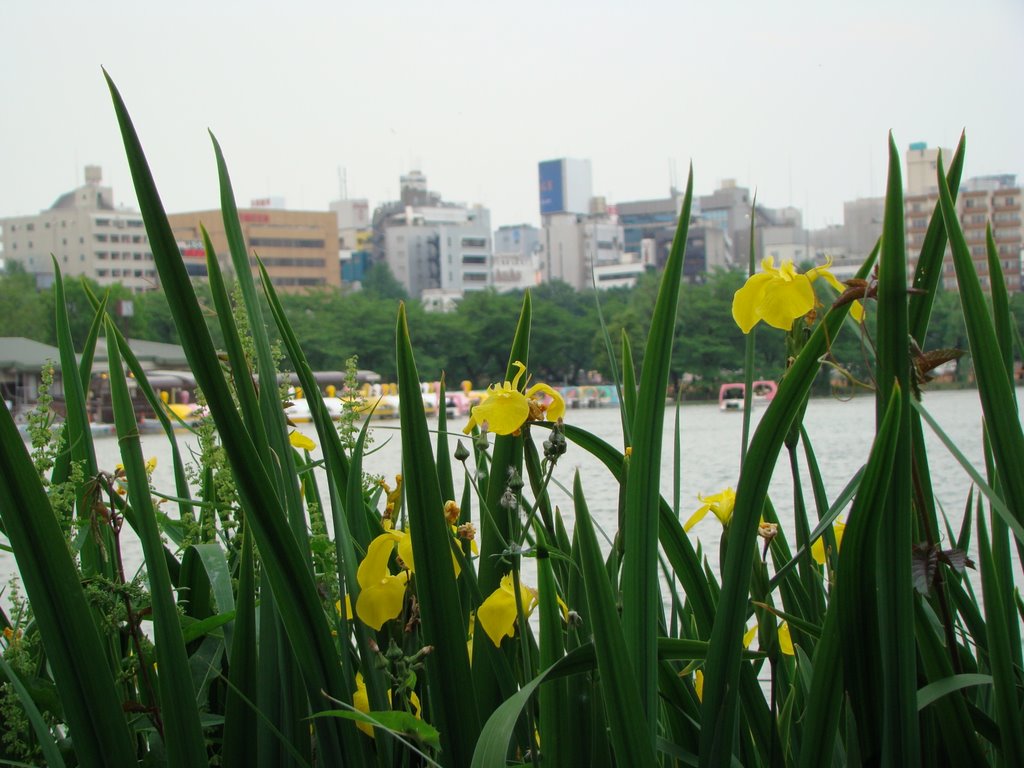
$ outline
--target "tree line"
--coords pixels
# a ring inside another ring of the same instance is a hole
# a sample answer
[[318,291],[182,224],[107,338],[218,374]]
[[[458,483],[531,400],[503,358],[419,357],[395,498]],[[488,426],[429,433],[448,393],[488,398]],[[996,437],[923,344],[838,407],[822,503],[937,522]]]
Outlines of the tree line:
[[[359,368],[375,370],[387,380],[395,380],[395,324],[399,302],[405,301],[420,374],[424,381],[445,374],[450,387],[468,379],[477,388],[502,379],[522,302],[522,293],[470,292],[451,313],[428,313],[408,297],[384,264],[372,266],[360,291],[314,290],[279,297],[313,370],[345,370],[346,359],[357,355]],[[638,371],[658,289],[658,274],[644,274],[632,288],[578,291],[559,281],[532,288],[533,310],[530,371],[534,379],[556,385],[583,383],[597,376],[612,381],[611,353],[620,365],[623,335],[628,337]],[[722,270],[682,286],[672,364],[672,379],[687,397],[714,397],[720,383],[742,377],[745,339],[731,318],[731,299],[746,277],[740,272]],[[35,278],[13,263],[0,276],[0,336],[22,336],[55,345],[53,291],[36,291]],[[118,284],[105,289],[116,323],[128,337],[178,344],[177,332],[162,291],[135,294]],[[862,382],[868,375],[873,324],[870,306],[866,326],[859,332],[848,329],[832,343],[830,365],[825,366],[819,385],[827,389],[830,370],[845,370]],[[926,349],[968,347],[957,293],[943,291],[937,294]],[[780,378],[786,365],[784,332],[761,325],[757,331],[754,378]],[[102,289],[86,280],[70,278],[64,282],[75,343],[84,341],[93,314],[84,285],[100,295]],[[207,285],[195,284],[201,304],[209,309],[211,333],[216,344],[221,341]],[[1010,302],[1019,329],[1024,333],[1024,294],[1014,294]],[[825,307],[835,299],[834,293],[823,287],[820,298]],[[116,311],[126,300],[131,302],[131,314]],[[961,379],[969,366],[960,364]]]

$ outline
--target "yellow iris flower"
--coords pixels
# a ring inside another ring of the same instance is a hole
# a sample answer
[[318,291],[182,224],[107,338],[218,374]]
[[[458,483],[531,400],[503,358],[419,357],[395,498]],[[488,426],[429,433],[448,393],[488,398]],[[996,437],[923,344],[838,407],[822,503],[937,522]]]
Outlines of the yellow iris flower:
[[[353,705],[357,710],[365,714],[370,713],[368,695],[364,679],[360,671],[356,673],[356,691],[352,694]],[[421,719],[421,703],[415,691],[410,691],[409,701],[412,706],[414,718]],[[357,728],[372,738],[376,738],[373,727],[364,722],[356,721]],[[392,693],[389,688],[388,693],[389,704],[392,699]]]
[[[499,587],[481,604],[476,613],[476,621],[485,631],[496,647],[500,647],[502,639],[506,636],[513,637],[515,629],[515,622],[518,616],[512,573],[508,573],[503,578]],[[520,582],[520,596],[525,615],[529,616],[538,600],[536,592]]]
[[292,446],[301,450],[308,451],[313,451],[316,447],[315,442],[311,439],[297,430],[293,430],[289,435],[289,441]]
[[[558,392],[545,383],[536,383],[524,392],[519,390],[519,383],[526,369],[524,364],[516,360],[513,364],[518,370],[512,381],[489,385],[486,399],[472,409],[469,422],[464,429],[464,433],[469,434],[475,426],[482,426],[492,433],[500,435],[516,434],[527,420],[539,420],[543,418],[555,422],[563,416],[565,409],[564,400]],[[534,396],[541,392],[547,394],[553,401],[545,408]]]
[[719,493],[706,496],[702,496],[698,494],[698,498],[703,504],[687,521],[684,526],[684,531],[688,531],[705,517],[709,511],[713,512],[725,527],[731,520],[734,508],[736,495],[733,488],[729,487]]
[[[825,565],[826,560],[824,544],[824,539],[820,537],[812,543],[811,554],[814,560],[820,565]],[[833,525],[833,530],[836,542],[837,552],[841,545],[841,542],[846,525],[838,521]]]
[[[393,532],[387,532],[375,538],[368,547],[366,556],[357,568],[357,581],[361,590],[356,602],[356,615],[366,624],[378,631],[386,621],[396,618],[402,611],[409,571],[405,570],[396,575],[390,574],[389,561],[396,543],[400,545],[400,537]],[[405,562],[409,567],[412,562]]]
[[[740,289],[735,293],[732,308],[734,320],[744,333],[748,333],[761,320],[774,327],[788,331],[792,326],[794,320],[804,316],[814,308],[816,299],[811,283],[821,277],[841,294],[846,289],[829,270],[832,260],[828,257],[824,265],[812,268],[804,273],[798,273],[791,259],[784,259],[777,269],[772,256],[766,256],[762,262],[762,272],[752,275]],[[856,301],[851,309],[852,316],[859,321],[863,315],[863,307]]]

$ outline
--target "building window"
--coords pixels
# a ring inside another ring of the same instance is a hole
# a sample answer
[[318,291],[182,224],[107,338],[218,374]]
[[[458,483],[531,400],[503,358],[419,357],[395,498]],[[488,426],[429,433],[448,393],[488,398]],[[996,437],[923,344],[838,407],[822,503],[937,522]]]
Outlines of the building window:
[[487,248],[487,239],[482,237],[463,237],[461,241],[461,246],[464,248]]

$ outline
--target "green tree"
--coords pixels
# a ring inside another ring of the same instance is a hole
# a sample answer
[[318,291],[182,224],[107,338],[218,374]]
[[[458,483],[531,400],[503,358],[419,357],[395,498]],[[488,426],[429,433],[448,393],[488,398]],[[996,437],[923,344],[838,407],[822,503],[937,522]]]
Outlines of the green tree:
[[402,283],[396,279],[387,264],[382,261],[377,261],[369,267],[362,282],[363,291],[375,297],[380,298],[403,300],[408,300],[408,295]]
[[52,315],[48,315],[45,300],[37,289],[34,275],[27,273],[19,262],[9,262],[0,277],[0,307],[4,308],[0,315],[0,336],[9,337],[24,337],[39,341],[46,341],[51,337],[53,324]]

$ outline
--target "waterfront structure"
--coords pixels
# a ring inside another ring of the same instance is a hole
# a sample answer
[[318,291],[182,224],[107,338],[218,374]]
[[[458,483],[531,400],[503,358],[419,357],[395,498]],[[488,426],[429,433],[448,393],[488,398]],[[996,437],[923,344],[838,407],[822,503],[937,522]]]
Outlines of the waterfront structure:
[[403,285],[410,296],[421,300],[429,310],[449,311],[466,291],[481,290],[491,287],[492,237],[489,209],[479,205],[471,206],[444,201],[439,193],[429,191],[425,175],[415,170],[402,176],[400,200],[384,204],[375,211],[373,221],[375,259],[385,261],[395,278]]
[[158,288],[158,278],[141,213],[133,209],[115,206],[112,187],[102,185],[102,170],[98,165],[85,166],[85,184],[58,197],[52,206],[38,214],[0,219],[0,236],[2,240],[4,261],[19,262],[26,271],[35,275],[38,287],[45,288],[52,284],[54,274],[52,254],[65,277],[82,275],[104,286],[119,283],[136,292]]
[[55,368],[54,378],[49,391],[50,395],[58,399],[63,398],[62,380],[59,374],[60,350],[55,347],[22,337],[1,337],[0,342],[0,396],[13,415],[20,417],[37,403],[42,382],[42,371],[45,366],[51,365]]
[[529,224],[500,226],[493,235],[494,250],[492,272],[493,287],[499,292],[522,290],[538,285],[544,279],[541,268],[543,247],[542,242],[542,230]]
[[[330,211],[293,211],[275,207],[251,207],[238,210],[238,214],[246,249],[254,276],[259,279],[256,255],[261,259],[275,288],[282,292],[294,292],[312,288],[339,288],[341,284],[339,261],[339,239],[337,214]],[[205,228],[224,271],[232,271],[226,232],[220,210],[208,210],[170,214],[168,218],[189,275],[201,279],[207,275],[206,256],[202,241],[201,226]]]

